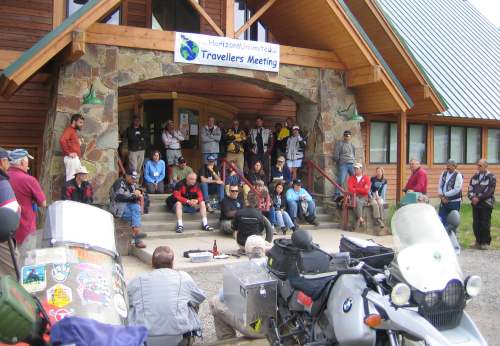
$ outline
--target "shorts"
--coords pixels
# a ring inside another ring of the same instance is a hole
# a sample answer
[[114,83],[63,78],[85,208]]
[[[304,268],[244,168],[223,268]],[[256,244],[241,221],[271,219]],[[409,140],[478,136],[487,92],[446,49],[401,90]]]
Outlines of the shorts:
[[302,165],[302,159],[297,159],[299,160],[287,160],[287,166],[290,168],[300,168]]
[[187,213],[191,214],[195,213],[199,211],[199,207],[198,209],[194,207],[187,205],[183,205],[183,213]]

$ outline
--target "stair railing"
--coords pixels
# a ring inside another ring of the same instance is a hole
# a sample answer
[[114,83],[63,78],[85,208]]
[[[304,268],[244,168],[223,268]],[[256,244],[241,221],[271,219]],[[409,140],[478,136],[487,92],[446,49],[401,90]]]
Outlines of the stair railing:
[[234,171],[247,186],[249,186],[250,190],[254,192],[257,196],[259,200],[259,205],[260,205],[262,201],[262,197],[260,192],[256,190],[252,183],[244,176],[243,172],[241,172],[235,164],[231,162],[229,162],[224,158],[219,158],[220,162],[222,162],[222,168],[221,166],[222,174],[222,179],[225,185],[226,179],[227,169],[228,167]]

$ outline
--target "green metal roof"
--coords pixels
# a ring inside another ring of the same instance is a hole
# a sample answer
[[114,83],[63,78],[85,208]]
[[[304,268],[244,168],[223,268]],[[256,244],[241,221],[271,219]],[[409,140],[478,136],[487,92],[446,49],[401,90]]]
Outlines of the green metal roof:
[[397,33],[402,39],[429,80],[446,102],[448,109],[441,114],[445,116],[478,119],[500,120],[500,32],[466,0],[375,0]]

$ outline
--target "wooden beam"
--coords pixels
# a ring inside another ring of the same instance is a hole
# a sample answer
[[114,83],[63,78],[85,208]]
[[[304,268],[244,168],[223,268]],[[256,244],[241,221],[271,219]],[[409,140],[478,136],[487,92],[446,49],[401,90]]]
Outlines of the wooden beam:
[[407,133],[407,114],[404,112],[402,112],[397,121],[398,125],[398,132],[397,139],[398,137],[397,150],[397,178],[396,195],[396,199],[398,202],[401,200],[403,192],[402,190],[406,183],[406,173],[405,175],[406,167],[406,159],[407,145],[406,141]]
[[226,0],[225,3],[225,30],[226,36],[230,38],[234,38],[235,37],[234,26],[234,0]]
[[382,70],[381,66],[377,65],[373,65],[350,70],[347,71],[347,79],[346,86],[349,88],[361,86],[363,85],[375,83],[381,81],[382,75]]
[[72,42],[67,51],[64,58],[65,63],[71,63],[77,60],[85,54],[85,35],[86,37],[85,31],[77,30],[72,33]]
[[55,28],[61,24],[64,20],[66,16],[66,0],[53,0],[53,10],[52,27]]
[[146,0],[146,23],[145,23],[147,28],[152,28],[152,0]]
[[256,22],[276,1],[277,0],[269,0],[241,27],[238,30],[233,37],[237,38],[248,29],[250,28],[252,24]]
[[8,50],[4,50],[0,49],[0,70],[4,69],[8,66],[14,61],[20,57],[23,52],[21,51]]
[[410,96],[414,102],[430,99],[432,95],[432,91],[429,85],[412,85],[414,86],[409,86],[405,88]]
[[219,27],[212,19],[196,0],[188,0],[188,1],[195,10],[205,19],[216,33],[220,36],[224,36],[223,32]]

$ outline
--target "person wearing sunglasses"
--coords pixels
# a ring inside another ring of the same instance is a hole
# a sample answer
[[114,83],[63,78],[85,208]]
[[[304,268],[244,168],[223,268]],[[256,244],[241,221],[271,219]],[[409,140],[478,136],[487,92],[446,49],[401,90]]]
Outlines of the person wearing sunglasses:
[[221,210],[220,217],[220,228],[223,233],[227,234],[231,234],[235,231],[232,228],[232,221],[235,216],[237,211],[243,207],[243,202],[240,196],[240,192],[239,185],[235,184],[230,184],[228,190],[228,196],[221,201],[220,206]]

